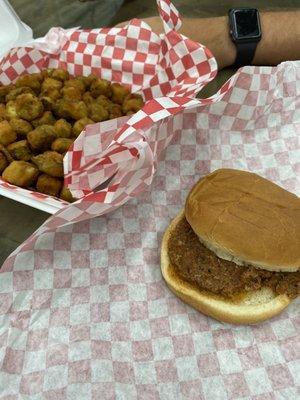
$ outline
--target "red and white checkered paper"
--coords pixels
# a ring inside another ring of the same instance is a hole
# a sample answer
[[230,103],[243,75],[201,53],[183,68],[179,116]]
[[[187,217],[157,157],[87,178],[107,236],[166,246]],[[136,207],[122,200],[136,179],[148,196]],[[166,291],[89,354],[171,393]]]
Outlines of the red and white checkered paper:
[[[144,399],[201,399],[205,400],[218,399],[287,399],[294,400],[299,397],[300,357],[300,328],[299,299],[295,301],[279,316],[257,326],[234,326],[220,323],[199,313],[176,298],[167,288],[161,275],[159,258],[162,236],[170,221],[182,207],[189,190],[200,177],[219,167],[233,167],[257,172],[300,195],[300,116],[299,109],[300,87],[300,62],[289,62],[274,68],[245,67],[234,78],[235,84],[219,102],[204,106],[198,100],[191,100],[191,108],[182,108],[177,114],[134,134],[143,136],[139,150],[157,171],[150,188],[107,215],[91,219],[90,214],[99,212],[99,203],[88,202],[85,210],[78,209],[78,220],[84,211],[87,220],[55,229],[59,217],[64,224],[67,214],[53,217],[40,229],[48,232],[36,236],[7,260],[0,272],[0,366],[0,399],[13,400],[22,399]],[[170,143],[156,166],[156,149],[163,148],[166,142]],[[127,181],[131,178],[117,171],[118,179]],[[102,212],[112,210],[110,203],[104,203]]]
[[[254,171],[300,195],[300,62],[287,62],[276,68],[244,67],[212,99],[200,100],[179,96],[159,98],[148,102],[142,110],[125,123],[117,120],[100,124],[98,134],[90,127],[80,136],[67,160],[67,179],[74,191],[82,189],[85,199],[63,209],[51,218],[5,262],[0,272],[0,399],[173,399],[296,399],[299,394],[300,359],[299,336],[300,321],[299,300],[294,302],[279,316],[258,326],[234,327],[208,318],[181,302],[167,289],[160,272],[159,254],[162,236],[170,221],[182,207],[189,190],[200,177],[220,167],[230,167]],[[97,186],[113,176],[106,189],[96,191]],[[100,150],[97,161],[94,154],[95,142]],[[176,13],[165,22],[176,21]],[[180,37],[174,32],[170,31],[171,37]]]
[[[86,75],[93,73],[110,81],[124,83],[134,92],[141,93],[146,101],[163,96],[195,97],[196,93],[215,76],[217,69],[216,61],[208,49],[180,35],[176,31],[181,25],[179,14],[169,0],[157,0],[158,6],[165,29],[165,34],[160,36],[154,33],[148,25],[142,21],[135,19],[125,28],[111,28],[87,30],[54,28],[43,38],[28,44],[27,48],[17,48],[10,51],[0,62],[0,82],[7,84],[13,82],[23,73],[34,73],[46,68],[63,68],[68,70],[71,75]],[[68,153],[65,162],[66,183],[72,188],[76,197],[82,197],[92,192],[101,185],[102,180],[110,177],[118,169],[126,170],[129,158],[139,158],[133,144],[127,146],[127,142],[133,142],[131,127],[138,128],[146,126],[176,112],[172,103],[167,105],[162,97],[160,104],[150,102],[142,111],[125,125],[125,120],[94,124],[89,130],[89,137],[79,139]],[[16,200],[51,213],[66,207],[66,202],[10,185],[0,180],[0,193]],[[101,134],[109,129],[114,133],[123,125],[122,141],[110,133],[107,142],[103,142]],[[102,202],[103,198],[112,196],[102,193],[91,201]],[[126,192],[131,193],[135,188],[129,187]],[[110,187],[110,193],[115,191],[115,187]]]

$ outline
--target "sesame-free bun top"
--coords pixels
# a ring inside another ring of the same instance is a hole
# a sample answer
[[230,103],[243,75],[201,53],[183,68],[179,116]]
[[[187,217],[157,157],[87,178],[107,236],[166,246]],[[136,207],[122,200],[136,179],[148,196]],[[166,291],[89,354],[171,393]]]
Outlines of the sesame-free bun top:
[[185,207],[185,216],[193,230],[207,247],[215,252],[218,257],[231,260],[240,265],[250,265],[267,270],[274,271],[292,272],[300,269],[300,198],[266,179],[249,172],[231,169],[220,169],[204,177],[193,187],[187,199]]

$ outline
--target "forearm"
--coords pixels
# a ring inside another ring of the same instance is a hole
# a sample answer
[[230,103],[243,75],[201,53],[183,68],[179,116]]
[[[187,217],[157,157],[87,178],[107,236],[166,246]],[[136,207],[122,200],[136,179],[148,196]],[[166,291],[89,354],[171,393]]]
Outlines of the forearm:
[[[262,39],[258,44],[253,62],[254,65],[276,65],[283,61],[300,59],[300,10],[295,11],[269,12],[261,12],[260,14],[262,33]],[[183,24],[180,32],[186,36],[207,46],[212,52],[216,58],[220,69],[232,65],[236,57],[236,49],[229,35],[229,25],[227,16],[221,17],[197,19],[191,19],[187,18],[183,20]]]

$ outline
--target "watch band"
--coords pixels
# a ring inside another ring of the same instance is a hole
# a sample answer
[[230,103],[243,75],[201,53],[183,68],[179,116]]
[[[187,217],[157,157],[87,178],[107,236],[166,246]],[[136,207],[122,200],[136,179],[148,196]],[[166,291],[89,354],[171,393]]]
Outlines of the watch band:
[[249,65],[251,65],[252,62],[254,57],[256,48],[258,43],[256,42],[248,42],[244,43],[236,43],[237,54],[235,62],[234,67],[238,68],[242,66]]

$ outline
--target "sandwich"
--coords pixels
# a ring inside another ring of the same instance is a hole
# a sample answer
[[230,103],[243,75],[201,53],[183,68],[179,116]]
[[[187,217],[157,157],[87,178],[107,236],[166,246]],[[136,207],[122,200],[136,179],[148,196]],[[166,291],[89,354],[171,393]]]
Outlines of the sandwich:
[[169,288],[181,299],[201,312],[220,321],[236,324],[255,324],[268,319],[280,313],[300,294],[300,198],[275,184],[253,173],[231,169],[220,169],[209,174],[194,185],[187,198],[185,208],[171,223],[163,236],[161,252],[161,266],[162,274]]

